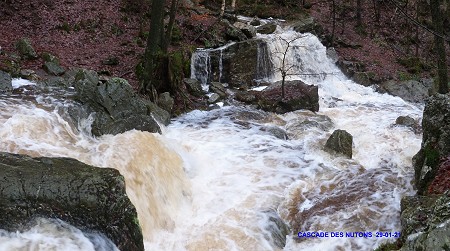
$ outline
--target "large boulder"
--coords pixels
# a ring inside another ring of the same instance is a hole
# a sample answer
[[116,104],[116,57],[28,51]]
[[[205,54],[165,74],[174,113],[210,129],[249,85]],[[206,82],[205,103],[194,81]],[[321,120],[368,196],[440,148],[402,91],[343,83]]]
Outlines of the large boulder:
[[225,28],[225,35],[226,39],[233,41],[243,41],[247,40],[247,36],[238,28],[234,26],[227,20],[226,19],[222,19],[221,22],[222,24]]
[[95,118],[92,124],[92,134],[98,136],[105,134],[118,134],[133,129],[152,132],[161,132],[158,122],[167,125],[170,120],[170,114],[149,101],[143,99],[138,96],[126,80],[119,78],[112,78],[104,82],[99,81],[98,75],[94,71],[80,70],[75,77],[74,87],[77,92],[76,100],[80,102],[90,110],[95,113]]
[[427,250],[445,250],[450,244],[450,194],[444,194],[439,196],[413,196],[403,198],[401,202],[401,216],[402,232],[401,236],[404,243],[400,251]]
[[432,87],[432,82],[423,80],[421,81],[412,80],[404,81],[398,81],[391,80],[384,82],[381,86],[381,90],[386,92],[394,96],[397,96],[409,102],[424,103],[425,99],[429,96],[429,92]]
[[139,251],[144,250],[143,238],[136,211],[126,194],[124,179],[117,170],[109,168],[100,168],[87,165],[74,159],[66,158],[32,158],[28,156],[6,153],[0,153],[0,228],[10,231],[20,230],[36,217],[55,218],[62,220],[86,232],[98,232],[104,234],[121,250]]
[[351,134],[344,130],[335,130],[332,134],[328,139],[325,145],[325,150],[330,151],[328,152],[342,154],[348,158],[352,158],[352,152],[353,138]]
[[272,22],[268,22],[270,23],[267,23],[258,27],[257,30],[258,33],[265,34],[271,34],[275,32],[277,26],[276,23]]
[[293,23],[292,26],[295,31],[301,33],[307,33],[307,32],[315,34],[321,33],[320,32],[321,27],[316,23],[313,17],[309,16],[304,16],[306,17],[301,18]]
[[5,92],[11,91],[12,89],[12,79],[10,74],[6,72],[0,71],[0,93]]
[[256,37],[256,28],[251,25],[246,24],[241,22],[237,22],[233,24],[236,28],[240,29],[246,36],[246,37],[250,39]]
[[415,172],[415,183],[419,194],[427,194],[428,186],[436,176],[441,161],[450,155],[450,99],[449,95],[437,94],[427,99],[427,100],[423,114],[422,126],[423,132],[423,136],[421,148],[417,154],[413,158],[413,164]]
[[281,83],[277,82],[257,94],[257,103],[260,108],[266,111],[280,113],[284,113],[299,110],[309,110],[315,112],[319,111],[319,104],[318,87],[313,85],[308,85],[299,80],[294,81],[285,81],[285,96],[282,100],[282,90]]

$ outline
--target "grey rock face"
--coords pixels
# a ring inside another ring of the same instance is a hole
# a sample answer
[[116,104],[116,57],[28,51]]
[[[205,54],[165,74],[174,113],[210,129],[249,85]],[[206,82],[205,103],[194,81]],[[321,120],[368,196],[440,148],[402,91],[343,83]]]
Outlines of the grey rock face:
[[325,148],[327,151],[334,152],[345,155],[349,158],[352,158],[352,150],[353,138],[351,134],[344,130],[335,130],[329,138],[326,143]]
[[66,158],[32,158],[28,156],[6,153],[0,153],[0,197],[0,228],[10,231],[18,230],[35,217],[57,218],[83,230],[100,232],[112,240],[120,250],[127,250],[140,251],[144,250],[143,239],[135,208],[126,195],[124,179],[117,170],[109,168],[100,168],[87,165],[74,159]]
[[430,183],[435,177],[441,159],[450,155],[450,98],[448,95],[436,94],[428,99],[425,106],[422,123],[423,135],[421,148],[417,154],[413,158],[413,164],[415,172],[415,183],[419,194],[425,194]]
[[6,72],[0,71],[0,93],[3,92],[8,92],[12,90],[12,79],[10,74]]
[[155,119],[164,124],[168,124],[170,120],[170,114],[157,106],[151,102],[138,97],[126,80],[118,78],[112,78],[104,82],[100,82],[98,76],[95,72],[84,70],[79,70],[75,77],[74,87],[77,92],[76,99],[93,112],[95,112],[95,119],[92,125],[92,133],[97,136],[105,134],[115,134],[124,132],[133,129],[152,132],[161,132],[159,125]]
[[401,204],[401,212],[402,238],[405,242],[400,251],[427,250],[445,250],[450,244],[450,194],[444,194],[444,195],[428,197],[429,196],[413,196],[403,198]]

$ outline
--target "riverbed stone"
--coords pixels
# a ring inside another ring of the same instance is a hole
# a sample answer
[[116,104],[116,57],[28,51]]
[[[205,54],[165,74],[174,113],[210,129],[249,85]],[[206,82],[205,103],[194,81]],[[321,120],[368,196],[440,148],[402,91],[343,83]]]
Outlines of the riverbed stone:
[[257,96],[257,103],[260,108],[266,111],[281,113],[285,113],[297,110],[309,110],[315,112],[319,111],[319,104],[318,87],[313,85],[308,85],[299,80],[293,81],[285,81],[285,96],[283,100],[282,95],[282,91],[281,82],[277,82],[260,92],[254,92]]
[[205,95],[205,93],[202,88],[200,81],[199,81],[196,79],[188,78],[183,79],[183,81],[185,85],[190,94],[191,94],[196,97],[200,97]]
[[241,22],[235,22],[233,25],[237,28],[241,30],[246,36],[246,37],[250,39],[256,37],[256,32],[257,34],[256,28],[251,25],[246,24]]
[[4,92],[8,92],[12,90],[12,79],[10,74],[6,72],[2,71],[0,71],[0,93]]
[[[85,70],[79,70],[75,77],[74,87],[77,92],[76,99],[90,110],[95,113],[93,122],[91,127],[93,135],[98,136],[105,134],[118,134],[133,129],[152,132],[162,133],[158,123],[159,122],[166,125],[170,122],[170,114],[153,103],[149,101],[139,97],[125,79],[117,78],[111,78],[105,81],[100,81],[96,72]],[[79,121],[82,118],[74,118]]]
[[64,74],[65,73],[65,69],[61,67],[58,63],[54,62],[45,62],[43,66],[43,69],[49,74],[55,76],[60,76]]
[[257,33],[266,34],[271,34],[275,32],[277,25],[275,23],[271,22],[268,23],[263,25],[262,25],[257,28]]
[[353,137],[351,134],[344,130],[335,130],[332,134],[328,139],[325,145],[325,150],[331,153],[335,153],[342,154],[348,158],[352,158],[352,151]]
[[414,80],[400,81],[389,80],[381,84],[381,90],[386,92],[394,96],[397,96],[407,101],[411,102],[420,103],[424,103],[426,99],[429,95],[430,90],[433,84],[429,81],[418,81]]
[[100,232],[106,236],[121,250],[144,251],[143,238],[136,210],[126,194],[124,177],[117,170],[109,168],[102,168],[91,166],[70,158],[49,158],[45,157],[33,158],[23,155],[0,152],[0,212],[0,229],[11,231],[19,231],[36,217],[60,219],[86,232]]

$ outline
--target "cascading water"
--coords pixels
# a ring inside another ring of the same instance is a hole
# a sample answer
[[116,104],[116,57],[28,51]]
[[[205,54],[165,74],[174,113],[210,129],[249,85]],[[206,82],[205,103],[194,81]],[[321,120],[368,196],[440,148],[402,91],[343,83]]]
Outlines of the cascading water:
[[199,49],[194,53],[192,54],[191,61],[191,78],[199,80],[203,87],[205,88],[210,81],[211,66],[210,59],[210,55],[208,50],[200,49]]
[[[68,156],[93,165],[116,168],[125,176],[128,196],[137,208],[147,250],[371,250],[388,238],[326,238],[300,239],[291,234],[287,237],[286,246],[282,248],[285,234],[275,218],[276,213],[296,231],[396,231],[400,229],[398,217],[400,197],[412,193],[412,175],[411,158],[420,147],[420,136],[409,129],[392,125],[398,116],[405,115],[420,118],[421,108],[389,95],[376,93],[371,88],[360,86],[347,79],[326,56],[325,50],[316,37],[308,34],[297,40],[289,58],[300,64],[296,72],[310,75],[296,75],[309,84],[319,85],[320,112],[297,111],[282,115],[262,112],[249,107],[231,105],[213,111],[194,111],[177,118],[159,135],[132,130],[115,136],[107,135],[95,138],[83,132],[83,125],[76,126],[70,123],[64,111],[71,103],[48,97],[27,98],[5,97],[0,98],[0,150],[37,156]],[[326,140],[334,129],[345,129],[353,135],[354,143],[353,159],[333,156],[322,150]],[[75,238],[66,233],[54,247],[59,250],[94,250],[95,242],[87,238],[69,242]],[[289,31],[273,35],[264,35],[272,55],[282,46],[278,35],[287,40],[300,35]],[[0,250],[12,250],[19,241],[12,233],[0,232]],[[27,241],[30,246],[44,243],[50,234],[37,224],[35,229],[43,235],[32,235]],[[193,58],[193,77],[203,66],[205,73],[209,71],[206,56],[202,60]],[[284,140],[281,129],[285,130],[289,140]],[[275,68],[279,65],[276,58],[271,57]],[[277,80],[280,76],[274,75],[271,80]],[[75,229],[68,232],[79,234]],[[49,250],[44,247],[36,250]]]

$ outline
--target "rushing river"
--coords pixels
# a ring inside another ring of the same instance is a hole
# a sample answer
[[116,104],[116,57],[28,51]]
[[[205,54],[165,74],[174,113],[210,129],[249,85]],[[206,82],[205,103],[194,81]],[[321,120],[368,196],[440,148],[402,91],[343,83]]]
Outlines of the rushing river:
[[[174,119],[161,135],[132,130],[115,136],[109,135],[95,138],[88,134],[90,121],[86,120],[78,125],[71,124],[65,110],[73,105],[62,96],[42,95],[37,96],[29,95],[3,96],[0,100],[0,151],[40,156],[68,156],[92,165],[117,168],[125,177],[128,195],[137,209],[144,236],[146,250],[369,250],[392,238],[362,237],[297,238],[296,231],[353,232],[400,231],[399,213],[401,196],[414,193],[411,183],[413,176],[411,157],[419,150],[421,137],[410,129],[393,125],[398,116],[407,115],[420,120],[423,107],[408,103],[397,97],[377,93],[370,88],[358,85],[346,78],[326,55],[326,50],[314,35],[304,35],[297,39],[289,53],[290,64],[296,64],[296,71],[310,74],[295,77],[319,86],[320,110],[317,114],[307,111],[297,111],[281,115],[263,112],[241,105],[231,105],[210,111],[194,111]],[[100,235],[87,234],[62,222],[41,219],[27,231],[12,233],[0,231],[0,250],[112,250],[111,243]],[[331,155],[323,150],[325,142],[335,129],[344,129],[353,135],[354,146],[352,159]],[[279,50],[283,40],[292,40],[300,35],[294,32],[278,30],[278,34],[264,36],[272,53]],[[280,246],[284,237],[280,228],[281,219],[292,227],[284,248]],[[23,88],[28,82],[14,80],[15,88]],[[288,139],[279,136],[281,129],[285,131]],[[273,57],[273,64],[277,66],[277,59]],[[271,80],[280,78],[274,74]]]

